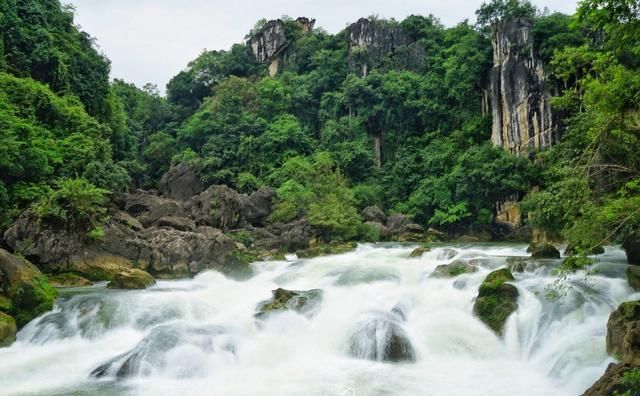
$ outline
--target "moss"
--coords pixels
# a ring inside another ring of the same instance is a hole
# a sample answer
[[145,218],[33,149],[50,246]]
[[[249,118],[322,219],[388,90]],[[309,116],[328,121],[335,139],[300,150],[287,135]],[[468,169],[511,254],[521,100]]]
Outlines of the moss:
[[145,289],[155,284],[156,282],[154,278],[148,273],[139,269],[129,269],[131,270],[124,271],[116,275],[112,281],[107,286],[108,288],[117,289]]
[[219,270],[224,274],[235,279],[247,279],[253,275],[253,270],[249,264],[259,260],[259,256],[254,252],[246,250],[237,249],[226,256],[224,265]]
[[49,283],[46,276],[39,274],[29,280],[24,280],[14,287],[10,293],[12,296],[12,308],[10,312],[14,317],[18,326],[20,328],[36,317],[52,309],[57,296],[57,292]]
[[11,311],[12,307],[12,303],[10,299],[5,296],[1,295],[0,296],[0,311],[7,312]]
[[351,243],[331,244],[324,244],[307,249],[298,251],[296,253],[298,257],[303,258],[311,258],[330,255],[341,254],[349,252],[353,250],[357,247],[357,242],[349,242]]
[[452,278],[464,274],[477,272],[477,267],[466,262],[461,260],[457,260],[449,264],[438,265],[430,276],[432,278]]
[[0,347],[4,347],[8,346],[13,343],[16,339],[17,328],[15,320],[10,316],[1,312],[0,313]]
[[247,247],[251,247],[253,245],[254,241],[254,237],[251,232],[244,230],[239,230],[241,231],[236,231],[228,232],[226,235],[233,239],[235,241],[241,243],[245,246]]
[[414,258],[421,257],[423,254],[428,252],[431,251],[431,247],[428,245],[424,245],[414,249],[410,254],[409,256],[410,258]]
[[518,307],[517,302],[519,294],[516,287],[505,282],[514,280],[513,276],[507,267],[490,273],[485,280],[480,286],[478,296],[474,305],[474,314],[480,318],[484,323],[498,334],[502,334],[503,328],[508,318]]
[[71,273],[63,273],[50,276],[48,278],[51,285],[58,288],[88,286],[92,285],[92,282],[85,278],[75,274]]

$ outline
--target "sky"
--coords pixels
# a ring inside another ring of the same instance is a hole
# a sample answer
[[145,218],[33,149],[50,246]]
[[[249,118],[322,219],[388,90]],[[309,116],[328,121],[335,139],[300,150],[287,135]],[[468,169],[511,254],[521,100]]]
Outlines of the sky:
[[[286,14],[292,17],[305,16],[316,19],[316,27],[321,27],[331,33],[336,33],[359,18],[373,15],[400,20],[411,14],[434,14],[447,26],[452,26],[465,19],[473,20],[475,11],[483,0],[276,0],[264,1],[236,0],[61,0],[74,6],[76,10],[75,22],[85,31],[95,38],[97,46],[112,62],[111,77],[133,82],[140,87],[147,83],[154,83],[163,92],[167,82],[180,71],[204,49],[214,50],[227,49],[234,43],[244,42],[244,36],[260,18],[274,19]],[[576,0],[531,0],[536,6],[566,13],[574,13]]]

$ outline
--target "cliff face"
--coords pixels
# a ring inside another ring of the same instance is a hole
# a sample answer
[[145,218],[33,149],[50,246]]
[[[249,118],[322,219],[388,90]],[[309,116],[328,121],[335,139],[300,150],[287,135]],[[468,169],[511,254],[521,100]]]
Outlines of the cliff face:
[[[272,76],[276,75],[281,69],[284,63],[290,55],[287,50],[290,45],[290,39],[286,36],[285,22],[279,19],[267,22],[264,27],[250,37],[247,44],[251,49],[254,55],[259,62],[268,65],[269,74]],[[315,19],[309,19],[305,17],[300,17],[295,22],[303,34],[307,34],[311,32],[315,23]]]
[[546,77],[542,64],[534,55],[531,31],[532,23],[522,18],[502,22],[494,27],[492,35],[493,57],[494,64],[490,76],[490,96],[492,116],[492,143],[516,154],[522,154],[546,148],[558,141],[558,131],[553,121],[550,104],[550,95]]
[[350,70],[354,71],[361,76],[365,76],[372,70],[380,67],[390,62],[389,66],[400,69],[419,70],[423,64],[425,53],[424,48],[408,36],[398,24],[387,21],[374,20],[363,18],[347,27],[345,32],[348,41],[349,53],[349,64]]

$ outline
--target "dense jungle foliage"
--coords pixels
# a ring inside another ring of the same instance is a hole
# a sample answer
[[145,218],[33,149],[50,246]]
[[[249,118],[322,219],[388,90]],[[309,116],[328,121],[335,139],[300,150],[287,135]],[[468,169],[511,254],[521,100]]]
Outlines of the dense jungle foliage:
[[[344,32],[333,35],[317,29],[306,35],[293,20],[283,17],[294,56],[276,77],[269,77],[265,65],[257,63],[249,47],[243,43],[222,51],[205,51],[168,83],[166,99],[152,84],[141,88],[120,80],[109,81],[110,61],[95,48],[92,38],[73,24],[73,10],[56,0],[6,0],[0,3],[0,229],[4,229],[23,209],[35,204],[40,212],[67,221],[93,221],[110,196],[135,188],[154,188],[168,167],[184,161],[196,166],[205,184],[226,184],[247,194],[264,184],[277,188],[279,202],[272,221],[288,221],[304,215],[314,224],[341,239],[374,238],[361,228],[360,209],[375,203],[387,211],[409,214],[419,223],[450,231],[487,226],[494,221],[496,201],[527,195],[523,205],[533,224],[584,249],[610,241],[620,241],[637,231],[640,220],[639,134],[640,128],[640,8],[635,0],[580,0],[576,16],[548,13],[520,0],[494,0],[480,7],[476,26],[466,22],[446,28],[433,16],[411,16],[402,21],[369,18],[373,23],[401,29],[423,48],[420,67],[406,67],[391,56],[377,61],[379,66],[362,76],[350,57]],[[498,20],[515,17],[532,19],[535,51],[545,63],[556,90],[553,106],[563,130],[561,143],[531,159],[514,156],[490,144],[491,118],[483,108],[483,95],[492,63],[491,26]],[[378,156],[375,141],[382,142]]]

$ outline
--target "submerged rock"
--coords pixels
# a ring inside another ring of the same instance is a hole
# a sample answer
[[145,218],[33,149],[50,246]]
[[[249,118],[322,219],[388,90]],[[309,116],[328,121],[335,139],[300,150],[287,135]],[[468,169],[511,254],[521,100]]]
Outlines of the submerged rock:
[[108,288],[115,289],[145,289],[155,284],[156,282],[154,278],[148,273],[140,269],[133,268],[122,272],[116,275],[112,281],[107,286]]
[[333,271],[327,274],[329,276],[337,276],[335,283],[335,285],[342,286],[349,286],[359,284],[363,284],[384,281],[400,282],[400,276],[394,269],[382,267],[362,267],[352,266]]
[[449,264],[438,265],[435,269],[429,276],[429,278],[452,278],[463,274],[474,273],[478,271],[477,267],[466,262],[461,260],[457,260]]
[[348,340],[348,350],[349,354],[357,358],[380,361],[395,362],[407,361],[410,362],[415,361],[416,357],[415,351],[405,331],[402,326],[406,314],[403,310],[399,309],[391,312],[371,312],[362,316]]
[[560,252],[552,245],[548,243],[532,243],[529,247],[528,251],[531,253],[531,257],[537,259],[560,259]]
[[0,248],[0,295],[5,297],[5,303],[2,305],[11,305],[5,308],[8,314],[14,317],[16,323],[19,329],[36,317],[47,311],[51,310],[54,302],[57,296],[57,292],[49,283],[46,277],[32,264],[25,259],[19,258]]
[[53,287],[62,288],[78,287],[87,286],[91,286],[93,283],[87,279],[78,275],[71,273],[63,273],[54,275],[48,277],[49,282]]
[[15,320],[10,316],[4,313],[0,312],[0,347],[10,346],[16,340],[17,328]]
[[280,288],[272,291],[272,298],[268,300],[259,303],[256,308],[257,312],[254,316],[257,318],[263,318],[271,313],[291,310],[309,317],[315,315],[319,309],[323,295],[323,291],[319,289],[314,289],[306,291],[293,291]]
[[[103,377],[114,377],[123,378],[137,376],[148,376],[155,370],[159,370],[172,364],[169,352],[181,346],[192,346],[204,353],[212,353],[222,351],[234,353],[234,347],[230,340],[223,336],[227,333],[224,328],[217,326],[188,326],[180,324],[162,325],[155,328],[130,351],[120,355],[101,365],[92,371],[90,376],[98,378]],[[190,377],[196,375],[198,367],[193,367],[194,370],[185,370],[182,376]]]
[[607,325],[606,349],[608,353],[625,363],[640,365],[640,301],[629,301],[621,304],[610,316]]
[[449,260],[453,258],[458,255],[458,251],[454,249],[448,248],[446,248],[441,250],[438,254],[437,259],[440,260]]
[[492,272],[488,275],[480,286],[478,295],[473,308],[474,314],[496,333],[501,335],[503,330],[504,325],[511,314],[517,310],[518,306],[517,302],[519,293],[516,287],[506,282],[515,280],[509,269],[503,268]]
[[431,251],[431,248],[427,246],[423,246],[416,248],[410,253],[409,257],[412,258],[422,257],[423,254]]

